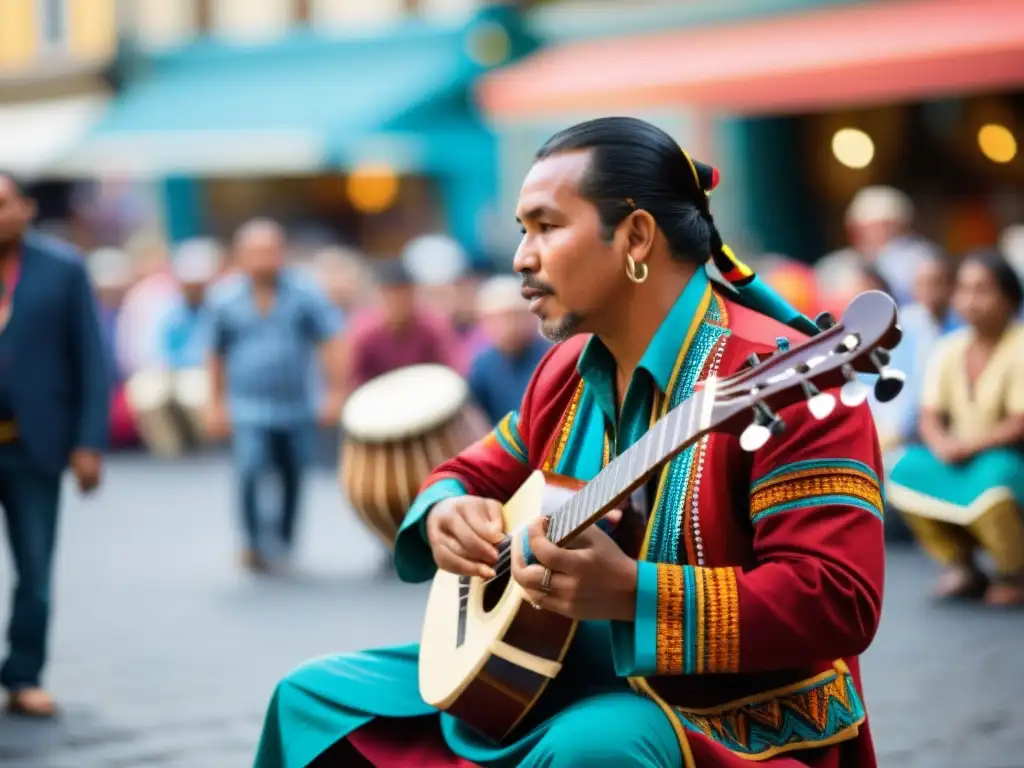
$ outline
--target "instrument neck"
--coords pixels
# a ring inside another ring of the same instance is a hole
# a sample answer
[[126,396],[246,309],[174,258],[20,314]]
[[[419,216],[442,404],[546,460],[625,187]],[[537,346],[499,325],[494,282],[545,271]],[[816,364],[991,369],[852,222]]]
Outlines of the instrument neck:
[[642,484],[666,461],[672,458],[698,439],[707,429],[709,418],[704,405],[713,402],[713,395],[702,389],[661,419],[642,437],[628,449],[611,461],[598,475],[575,494],[552,516],[548,529],[548,536],[553,542],[564,546],[577,535],[617,506],[631,493]]

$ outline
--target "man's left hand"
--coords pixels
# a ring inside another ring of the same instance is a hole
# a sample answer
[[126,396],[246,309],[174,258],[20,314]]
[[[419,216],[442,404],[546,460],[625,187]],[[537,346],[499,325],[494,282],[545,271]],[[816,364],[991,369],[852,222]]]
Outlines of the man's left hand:
[[[545,520],[541,518],[533,522],[528,529],[529,545],[538,564],[526,565],[520,542],[514,542],[513,577],[525,591],[527,598],[534,606],[577,620],[611,620],[634,621],[635,614],[638,565],[603,531],[595,525],[587,529],[564,548],[553,543],[546,537]],[[542,589],[545,572],[549,567],[552,571],[548,591]],[[617,510],[608,515],[612,523],[616,523],[621,512]]]
[[98,452],[87,449],[77,449],[71,454],[70,464],[78,485],[79,490],[83,493],[89,493],[95,490],[99,485],[102,472],[102,455]]

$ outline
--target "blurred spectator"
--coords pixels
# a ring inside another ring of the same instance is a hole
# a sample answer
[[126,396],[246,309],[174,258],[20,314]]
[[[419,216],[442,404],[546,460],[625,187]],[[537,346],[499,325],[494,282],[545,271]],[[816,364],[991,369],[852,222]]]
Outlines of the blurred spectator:
[[919,398],[928,361],[939,338],[962,324],[951,307],[951,302],[955,280],[955,268],[952,261],[938,254],[917,263],[914,286],[914,303],[899,309],[899,321],[903,334],[901,342],[892,352],[891,365],[907,374],[907,383],[902,393],[887,406],[890,423],[879,424],[879,436],[883,453],[915,440],[917,436],[917,418],[919,407]]
[[[334,427],[340,418],[343,353],[340,315],[316,285],[285,267],[285,240],[283,230],[272,220],[259,219],[244,224],[235,235],[233,253],[240,275],[218,286],[210,302],[212,353],[209,364],[211,396],[207,418],[207,432],[214,438],[232,434],[238,476],[244,540],[243,566],[254,571],[264,571],[293,549],[302,480],[315,444],[317,413],[313,375],[314,354],[318,351],[329,388],[319,410],[319,423]],[[263,535],[260,508],[266,500],[260,492],[264,477],[275,473],[282,487],[279,505],[274,511],[273,534],[269,540]]]
[[125,296],[116,331],[115,350],[119,366],[127,378],[139,372],[163,367],[163,331],[165,318],[178,299],[178,286],[170,270],[166,245],[160,237],[148,232],[139,232],[130,239],[126,248],[135,266],[137,281]]
[[462,368],[457,341],[445,322],[419,306],[416,301],[416,287],[401,260],[381,260],[375,266],[375,279],[381,299],[380,306],[366,311],[354,324],[349,340],[350,362],[348,366],[349,390],[387,372],[411,365],[432,363],[446,365],[457,370]]
[[334,304],[348,317],[369,303],[371,286],[368,279],[367,268],[364,259],[358,252],[335,246],[320,249],[313,257],[312,266],[314,278],[320,285]]
[[90,493],[100,484],[103,451],[107,447],[110,391],[94,294],[81,255],[65,243],[40,236],[29,229],[38,209],[12,176],[0,173],[0,480],[0,494],[16,576],[8,630],[9,652],[0,669],[0,685],[9,693],[8,710],[31,717],[52,717],[57,711],[51,696],[41,686],[41,677],[47,657],[53,560],[63,475],[70,467],[81,492]]
[[483,283],[478,290],[476,311],[482,328],[489,342],[475,358],[470,366],[468,379],[472,396],[494,425],[510,412],[519,409],[526,387],[535,368],[550,346],[539,334],[537,319],[529,311],[527,302],[521,297],[521,280],[513,276],[496,276]]
[[889,285],[892,295],[900,305],[912,302],[913,281],[917,263],[933,254],[935,247],[912,231],[914,208],[908,196],[892,187],[873,186],[861,189],[850,203],[846,215],[846,225],[851,246],[824,256],[815,266],[819,288],[829,311],[840,312],[852,297],[847,285],[861,266],[867,266],[877,270]]
[[195,239],[184,243],[176,250],[172,271],[180,289],[180,294],[164,319],[162,338],[162,350],[165,364],[172,370],[200,367],[204,365],[209,346],[209,327],[204,307],[208,287],[220,276],[223,266],[223,258],[220,246],[215,241],[207,239]]
[[97,296],[99,308],[99,318],[108,372],[113,389],[110,414],[110,441],[113,448],[126,448],[137,444],[138,438],[125,393],[125,377],[115,355],[115,337],[124,298],[133,281],[134,271],[130,258],[123,250],[111,248],[102,248],[92,253],[88,260],[88,268]]
[[483,280],[478,272],[467,268],[452,284],[447,314],[459,348],[459,356],[466,365],[488,346],[490,341],[479,321],[479,310],[478,291]]
[[[909,447],[890,472],[889,497],[902,512],[923,548],[947,569],[937,591],[940,597],[983,596],[992,605],[1024,605],[1024,525],[1020,516],[1024,495],[1024,324],[1015,319],[1024,301],[1024,288],[1013,269],[995,250],[969,256],[959,267],[954,301],[957,311],[969,325],[940,342],[930,359],[921,399],[920,430],[924,444]],[[992,584],[975,563],[974,552],[979,545],[991,558],[997,573]]]

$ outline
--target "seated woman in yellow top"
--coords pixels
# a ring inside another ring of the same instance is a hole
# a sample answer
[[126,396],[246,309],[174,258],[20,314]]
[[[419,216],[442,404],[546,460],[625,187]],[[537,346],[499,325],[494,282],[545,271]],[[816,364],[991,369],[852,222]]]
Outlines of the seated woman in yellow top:
[[[902,512],[922,547],[947,569],[938,589],[939,597],[983,597],[991,605],[1024,605],[1024,468],[1024,323],[1015,320],[1024,301],[1024,289],[1016,273],[997,252],[984,252],[968,256],[959,268],[954,301],[957,310],[969,326],[942,339],[933,352],[923,386],[920,422],[921,445],[911,446],[892,469],[888,490],[889,501]],[[989,554],[998,573],[991,582],[975,565],[974,552],[979,546]]]

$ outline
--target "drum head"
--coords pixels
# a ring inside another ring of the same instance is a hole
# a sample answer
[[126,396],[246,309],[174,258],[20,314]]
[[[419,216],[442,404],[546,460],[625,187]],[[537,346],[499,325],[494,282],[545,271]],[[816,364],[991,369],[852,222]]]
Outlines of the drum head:
[[421,435],[443,424],[455,416],[468,398],[469,392],[465,380],[454,371],[444,366],[436,365],[416,365],[396,370],[369,381],[354,391],[348,399],[342,414],[341,424],[347,436],[367,442],[388,442]]

